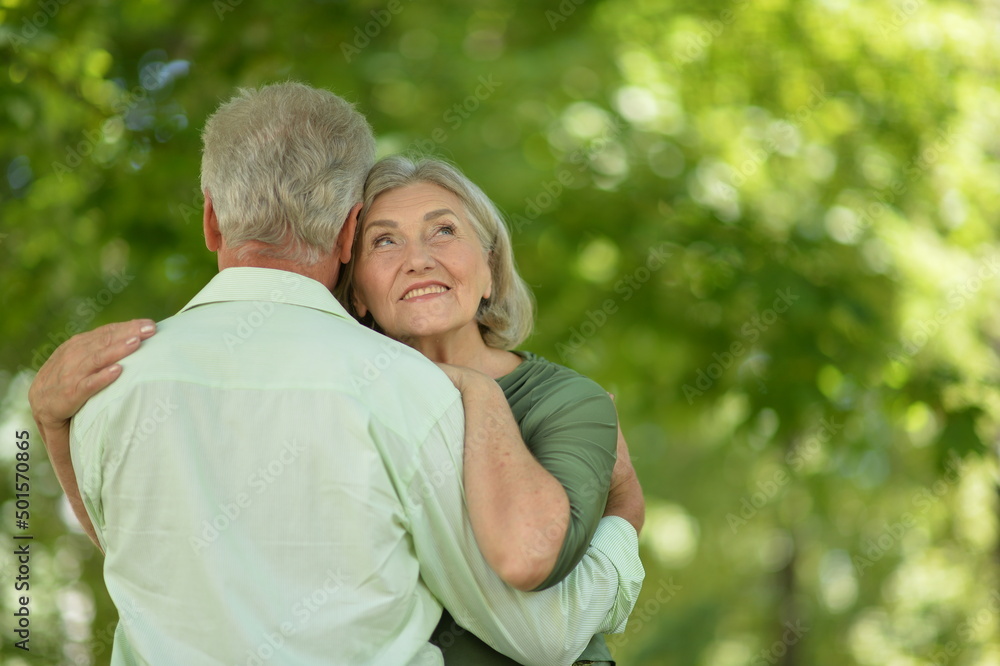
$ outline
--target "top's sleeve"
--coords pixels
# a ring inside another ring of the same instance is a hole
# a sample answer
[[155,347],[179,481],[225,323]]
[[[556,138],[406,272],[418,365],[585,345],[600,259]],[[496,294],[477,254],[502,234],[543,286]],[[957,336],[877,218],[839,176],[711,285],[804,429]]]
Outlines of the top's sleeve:
[[[541,592],[522,592],[504,583],[488,565],[478,547],[469,521],[462,483],[462,456],[464,448],[464,420],[460,395],[421,442],[389,442],[390,455],[407,455],[415,465],[399,489],[407,516],[422,579],[460,625],[467,628],[497,650],[526,665],[571,664],[585,648],[594,634],[621,631],[635,604],[644,575],[638,552],[638,539],[632,526],[622,518],[609,517],[602,520],[591,546],[586,551],[580,563],[561,583]],[[393,433],[386,431],[381,437],[391,438]]]
[[617,432],[617,415],[611,399],[603,389],[590,379],[576,375],[559,380],[557,386],[543,385],[535,389],[537,398],[523,421],[529,425],[529,431],[524,434],[527,445],[543,467],[561,483],[568,496],[570,517],[565,538],[553,571],[536,590],[543,590],[563,580],[581,560],[593,537],[604,511],[616,456]]

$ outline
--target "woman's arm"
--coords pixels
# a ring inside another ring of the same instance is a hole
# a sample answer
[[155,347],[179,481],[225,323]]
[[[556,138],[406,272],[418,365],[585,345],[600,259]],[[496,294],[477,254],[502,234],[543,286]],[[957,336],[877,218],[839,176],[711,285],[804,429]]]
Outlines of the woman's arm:
[[137,349],[140,341],[154,335],[155,323],[151,320],[141,319],[127,322],[106,325],[89,332],[76,335],[59,346],[39,370],[29,390],[29,402],[33,416],[54,470],[76,516],[88,536],[100,548],[94,528],[83,504],[73,467],[70,451],[70,421],[88,399],[115,380],[120,375],[121,367],[117,362]]
[[544,468],[526,447],[502,389],[493,379],[482,373],[466,368],[438,363],[462,393],[465,416],[465,443],[463,480],[470,519],[477,542],[487,562],[502,579],[513,587],[526,591],[535,589],[549,576],[560,553],[570,519],[570,509],[567,493],[557,479]]

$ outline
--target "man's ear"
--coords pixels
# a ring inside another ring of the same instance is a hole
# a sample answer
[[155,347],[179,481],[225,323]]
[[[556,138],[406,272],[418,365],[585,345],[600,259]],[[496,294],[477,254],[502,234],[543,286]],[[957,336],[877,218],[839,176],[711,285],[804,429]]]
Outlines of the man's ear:
[[213,202],[209,190],[205,188],[204,193],[205,200],[203,210],[203,227],[206,245],[211,252],[218,252],[222,246],[222,237],[219,229],[219,225]]
[[334,252],[335,256],[341,264],[345,264],[350,261],[358,222],[358,217],[363,204],[358,203],[353,206],[346,219],[335,245]]

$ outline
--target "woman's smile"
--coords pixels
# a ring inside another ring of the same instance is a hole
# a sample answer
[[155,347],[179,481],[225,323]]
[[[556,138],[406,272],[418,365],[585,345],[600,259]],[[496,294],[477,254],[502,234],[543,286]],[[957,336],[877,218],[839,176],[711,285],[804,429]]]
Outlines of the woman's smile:
[[417,347],[424,340],[461,342],[467,338],[482,339],[476,317],[483,299],[490,297],[492,282],[487,256],[459,196],[438,185],[421,182],[386,191],[377,197],[365,213],[356,247],[355,285],[356,307],[361,316],[369,312],[388,335]]
[[418,300],[430,300],[431,297],[447,292],[451,289],[444,285],[439,283],[430,284],[422,283],[411,287],[406,291],[401,299],[403,301]]

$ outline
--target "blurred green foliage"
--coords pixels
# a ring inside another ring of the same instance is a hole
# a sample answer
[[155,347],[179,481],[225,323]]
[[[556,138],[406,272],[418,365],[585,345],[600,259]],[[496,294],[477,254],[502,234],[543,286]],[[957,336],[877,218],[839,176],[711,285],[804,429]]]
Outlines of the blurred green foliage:
[[1000,13],[992,2],[816,0],[459,2],[191,1],[83,2],[4,0],[0,4],[0,245],[2,437],[0,539],[13,545],[15,432],[31,431],[31,653],[12,648],[15,561],[3,546],[2,645],[4,664],[106,664],[116,615],[101,580],[101,559],[67,511],[25,404],[30,375],[67,336],[106,322],[174,314],[216,270],[200,236],[199,132],[206,116],[236,88],[292,78],[331,89],[358,103],[378,132],[381,152],[433,151],[457,162],[509,214],[520,268],[538,297],[538,327],[526,347],[589,374],[614,393],[650,506],[642,543],[648,579],[627,632],[609,641],[620,664],[982,665],[999,663],[997,439],[1000,426],[997,217],[1000,212]]

